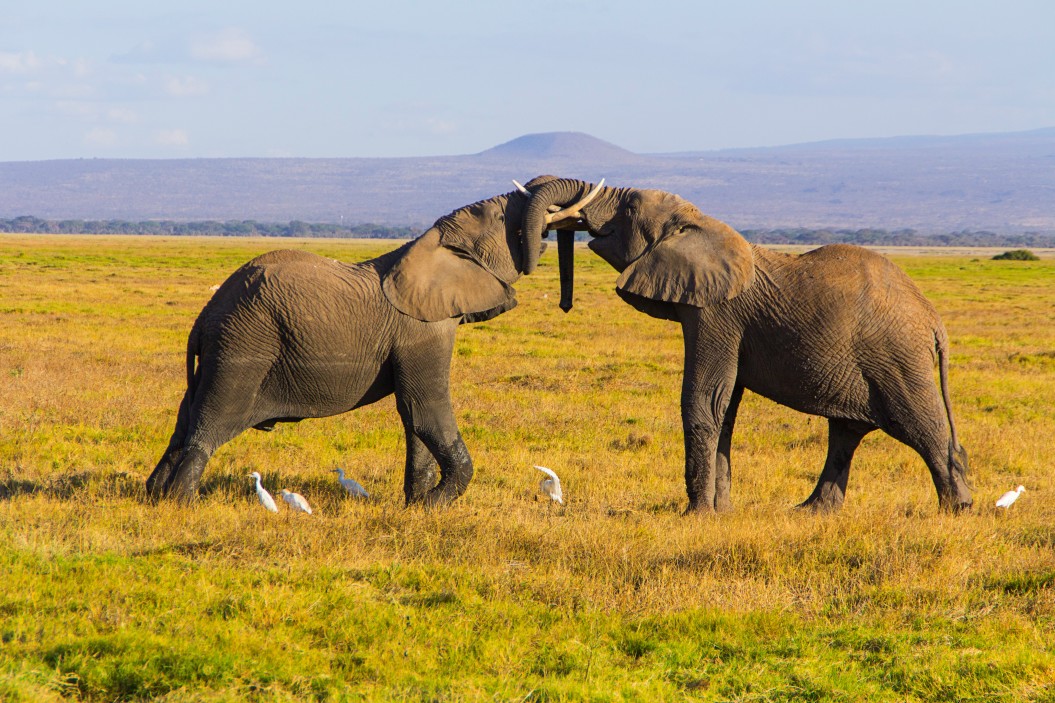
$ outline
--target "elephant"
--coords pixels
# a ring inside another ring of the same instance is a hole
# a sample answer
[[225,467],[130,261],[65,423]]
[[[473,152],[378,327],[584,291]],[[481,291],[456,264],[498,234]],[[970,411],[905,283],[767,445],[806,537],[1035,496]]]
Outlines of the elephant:
[[[618,271],[617,294],[638,311],[682,324],[685,359],[681,398],[688,513],[731,510],[730,446],[739,403],[745,388],[797,411],[828,418],[828,455],[813,493],[797,507],[821,511],[837,510],[843,505],[853,453],[866,435],[878,428],[916,451],[928,466],[942,508],[957,512],[973,505],[967,481],[967,455],[957,438],[948,388],[949,337],[937,311],[905,273],[882,255],[858,246],[834,243],[795,257],[748,243],[737,231],[677,195],[657,190],[604,187],[587,206],[568,205],[592,186],[573,179],[552,179],[533,191],[524,215],[525,252],[531,253],[548,229],[558,229],[558,247],[565,251],[576,228],[590,233],[589,247]],[[571,307],[571,271],[561,271],[563,308]],[[561,267],[570,266],[571,257],[560,256]],[[933,379],[937,361],[939,384]]]
[[536,261],[542,250],[526,253],[519,233],[526,197],[515,191],[460,208],[443,217],[417,239],[372,260],[351,264],[300,251],[280,250],[264,254],[243,265],[220,286],[198,316],[190,332],[186,352],[187,385],[168,447],[145,484],[150,497],[196,498],[205,464],[216,449],[250,427],[269,432],[278,423],[339,414],[394,394],[406,437],[404,488],[406,504],[442,505],[464,493],[473,475],[473,465],[454,418],[449,388],[451,360],[457,325],[491,319],[517,305],[513,283],[520,277],[525,259]]

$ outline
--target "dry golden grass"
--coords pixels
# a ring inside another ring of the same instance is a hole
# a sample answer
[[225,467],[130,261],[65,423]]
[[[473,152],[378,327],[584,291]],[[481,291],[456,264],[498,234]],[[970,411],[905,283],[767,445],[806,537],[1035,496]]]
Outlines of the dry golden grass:
[[[232,697],[322,700],[356,691],[392,698],[632,698],[871,700],[1053,699],[1055,676],[1055,508],[1051,463],[1055,408],[1055,262],[993,262],[981,257],[892,255],[940,309],[952,339],[951,387],[960,438],[970,455],[976,509],[960,517],[941,513],[926,467],[914,452],[877,432],[858,451],[843,512],[819,517],[790,509],[810,493],[823,461],[827,424],[747,394],[733,443],[733,514],[685,518],[679,399],[682,359],[680,327],[636,313],[611,293],[617,273],[587,251],[578,252],[576,308],[567,316],[558,310],[555,252],[545,254],[540,272],[517,283],[520,307],[490,322],[461,327],[454,356],[452,393],[460,426],[477,468],[469,492],[446,510],[402,508],[403,436],[391,398],[343,416],[244,434],[216,452],[206,471],[202,499],[191,508],[145,502],[143,483],[165,447],[183,389],[185,336],[211,289],[246,259],[270,249],[295,246],[354,262],[394,246],[381,242],[3,236],[0,240],[0,533],[11,580],[0,591],[2,641],[18,644],[0,657],[11,697],[74,694],[94,701],[168,695],[172,700]],[[159,674],[164,683],[119,673],[147,668],[126,654],[84,655],[83,642],[120,636],[157,643],[205,636],[223,639],[217,673]],[[260,511],[246,475],[255,469],[273,489],[299,490],[317,509],[313,517]],[[328,633],[368,629],[345,612],[368,602],[374,638],[353,656]],[[265,655],[272,637],[283,644],[278,667],[297,661],[313,674],[264,675],[248,662]],[[539,499],[537,463],[556,469],[565,485],[566,508]],[[377,499],[365,503],[346,500],[329,470],[338,465],[362,482]],[[1006,514],[992,507],[997,496],[1021,482],[1028,490]],[[40,623],[26,613],[44,607]]]

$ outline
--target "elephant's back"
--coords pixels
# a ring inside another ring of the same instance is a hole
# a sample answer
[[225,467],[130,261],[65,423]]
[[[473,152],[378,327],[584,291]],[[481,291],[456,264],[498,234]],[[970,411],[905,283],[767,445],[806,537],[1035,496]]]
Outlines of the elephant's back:
[[216,292],[199,317],[199,325],[208,337],[244,339],[249,336],[267,337],[270,346],[280,339],[286,341],[302,339],[309,345],[317,338],[333,340],[335,336],[365,334],[364,327],[369,327],[374,334],[384,318],[385,301],[381,289],[379,271],[369,263],[348,264],[308,252],[293,250],[277,250],[256,257],[235,271]]
[[349,264],[310,252],[284,249],[268,252],[257,257],[248,262],[239,270],[247,280],[280,284],[292,283],[303,286],[315,284],[330,285],[338,281],[351,282],[358,280],[368,280],[376,271],[370,266]]
[[864,319],[875,316],[893,319],[910,316],[930,330],[939,319],[936,310],[906,273],[885,256],[863,247],[847,244],[832,244],[817,249],[800,256],[800,273],[808,276],[821,288],[830,291],[830,303],[839,302],[849,306]]
[[878,417],[874,388],[903,382],[906,387],[925,387],[932,373],[936,338],[945,334],[937,312],[905,272],[883,256],[861,247],[840,244],[826,246],[798,256],[760,254],[755,261],[763,270],[754,301],[759,313],[749,325],[748,348],[742,366],[750,389],[801,411],[872,422]]
[[254,258],[235,271],[218,289],[212,301],[223,307],[229,307],[231,303],[243,305],[260,297],[276,297],[283,302],[293,298],[316,298],[322,301],[333,302],[332,298],[353,297],[365,303],[371,296],[370,292],[380,295],[380,278],[377,270],[366,262],[362,264],[348,264],[309,252],[288,249],[268,252]]
[[255,402],[267,408],[267,417],[317,417],[335,414],[356,407],[373,387],[376,394],[387,387],[375,383],[389,359],[396,320],[381,290],[379,271],[369,263],[351,265],[306,252],[283,250],[264,254],[243,265],[224,283],[199,316],[193,337],[198,340],[197,353],[216,377],[254,377],[259,388]]

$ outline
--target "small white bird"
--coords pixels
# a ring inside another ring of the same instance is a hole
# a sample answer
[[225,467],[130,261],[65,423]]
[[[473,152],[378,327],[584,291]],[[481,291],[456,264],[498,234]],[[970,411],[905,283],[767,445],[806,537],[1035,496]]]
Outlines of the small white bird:
[[252,472],[248,477],[255,479],[255,486],[260,504],[269,511],[277,513],[278,509],[276,504],[272,497],[268,492],[261,484],[261,475],[257,472]]
[[555,472],[548,468],[536,465],[533,467],[549,476],[539,482],[540,491],[558,504],[563,505],[561,484],[559,478]]
[[369,493],[355,479],[345,477],[343,469],[338,468],[333,470],[338,475],[338,479],[340,483],[350,496],[357,498],[370,498]]
[[291,506],[294,511],[299,511],[308,514],[312,514],[312,509],[304,497],[297,493],[282,489],[281,494],[284,501]]
[[996,507],[1007,509],[1016,501],[1025,489],[1021,484],[1015,490],[1006,492],[996,502]]

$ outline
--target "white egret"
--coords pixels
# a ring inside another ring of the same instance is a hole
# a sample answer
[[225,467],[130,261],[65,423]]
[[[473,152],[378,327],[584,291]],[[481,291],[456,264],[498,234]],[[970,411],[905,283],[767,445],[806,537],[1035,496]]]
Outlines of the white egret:
[[308,514],[312,514],[312,510],[306,499],[301,495],[282,488],[281,495],[284,501],[295,511],[299,511]]
[[561,484],[558,475],[552,470],[542,466],[535,465],[534,467],[549,477],[541,480],[539,485],[542,493],[550,498],[558,504],[563,505]]
[[343,469],[339,468],[333,470],[338,476],[339,482],[349,495],[356,498],[369,498],[369,494],[354,478],[345,477]]
[[1025,489],[1021,484],[1015,490],[1006,492],[996,502],[996,507],[1007,509],[1016,501]]
[[261,475],[257,472],[252,472],[249,477],[255,479],[255,486],[260,504],[270,512],[278,512],[277,506],[271,495],[268,492],[261,484]]

